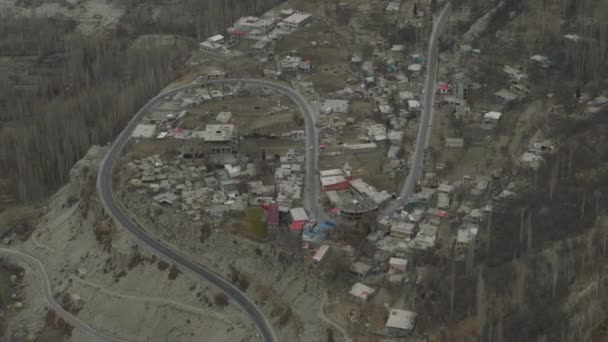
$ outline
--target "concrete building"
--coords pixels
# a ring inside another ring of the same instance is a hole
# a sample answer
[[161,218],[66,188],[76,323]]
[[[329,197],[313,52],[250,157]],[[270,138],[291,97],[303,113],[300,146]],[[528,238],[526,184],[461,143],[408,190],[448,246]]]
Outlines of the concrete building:
[[365,285],[361,283],[355,283],[352,287],[348,294],[350,294],[359,299],[363,301],[367,301],[375,291],[374,289]]
[[270,18],[262,18],[251,16],[246,16],[238,19],[235,23],[233,27],[228,29],[228,32],[232,34],[238,36],[242,36],[244,32],[245,34],[260,35],[264,35],[271,31],[275,24],[275,20]]
[[492,130],[498,127],[500,120],[502,116],[502,113],[495,111],[491,111],[486,113],[485,113],[482,120],[481,128],[487,130]]
[[385,191],[379,191],[374,187],[370,185],[361,179],[350,180],[350,187],[354,190],[359,194],[368,198],[375,202],[378,205],[380,205],[387,201],[392,197]]
[[312,14],[306,13],[294,13],[282,21],[284,27],[290,30],[294,31],[300,28],[304,25],[312,20]]
[[390,231],[390,235],[396,238],[405,239],[410,239],[412,236],[415,228],[415,224],[407,222],[393,222],[395,223],[391,224]]
[[402,336],[410,333],[414,330],[416,321],[417,315],[416,313],[408,310],[392,309],[390,312],[385,326],[387,334],[388,335],[396,337]]

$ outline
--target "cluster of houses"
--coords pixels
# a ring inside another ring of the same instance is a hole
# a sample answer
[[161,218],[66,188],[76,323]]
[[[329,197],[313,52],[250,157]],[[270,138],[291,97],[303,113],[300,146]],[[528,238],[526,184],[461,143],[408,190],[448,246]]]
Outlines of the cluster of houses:
[[297,30],[308,24],[312,19],[312,15],[308,13],[300,12],[289,9],[285,9],[277,13],[269,13],[261,17],[249,16],[242,17],[235,21],[233,25],[226,30],[227,38],[219,34],[210,37],[199,44],[200,50],[215,53],[224,53],[240,41],[247,40],[252,42],[250,48],[254,51],[265,51],[271,43],[284,35],[288,34]]

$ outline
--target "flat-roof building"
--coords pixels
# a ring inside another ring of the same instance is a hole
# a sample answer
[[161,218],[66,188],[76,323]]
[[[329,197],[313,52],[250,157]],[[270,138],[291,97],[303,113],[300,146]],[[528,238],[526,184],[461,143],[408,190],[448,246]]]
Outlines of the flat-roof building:
[[392,309],[389,314],[386,324],[386,328],[389,335],[400,335],[404,333],[413,331],[416,323],[417,313],[407,310],[396,309]]
[[312,14],[306,13],[294,13],[288,17],[283,20],[283,25],[287,28],[291,30],[296,30],[301,27],[312,19]]

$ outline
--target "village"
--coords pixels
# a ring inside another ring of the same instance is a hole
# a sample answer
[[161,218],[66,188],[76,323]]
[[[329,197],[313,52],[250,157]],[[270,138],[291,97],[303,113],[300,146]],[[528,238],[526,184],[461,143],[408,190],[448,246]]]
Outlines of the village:
[[[410,170],[421,113],[426,62],[425,49],[419,44],[394,44],[379,35],[365,47],[335,63],[336,71],[302,52],[278,50],[291,35],[306,32],[319,23],[314,15],[287,7],[259,17],[238,18],[234,25],[200,43],[200,53],[228,59],[233,55],[248,55],[258,63],[258,76],[286,83],[304,94],[316,111],[314,123],[319,135],[319,181],[322,193],[318,201],[327,215],[319,222],[305,208],[305,168],[305,128],[297,108],[272,90],[244,85],[212,82],[233,77],[233,70],[217,67],[197,76],[202,86],[177,93],[157,106],[134,131],[132,149],[147,145],[158,152],[126,162],[127,186],[150,199],[153,206],[161,206],[188,215],[193,221],[251,222],[251,218],[263,217],[264,229],[243,224],[243,236],[270,243],[283,231],[300,240],[308,263],[319,266],[330,253],[348,254],[350,278],[331,315],[352,329],[366,321],[367,328],[395,338],[415,334],[418,314],[414,295],[426,278],[426,260],[433,254],[470,264],[476,250],[488,244],[493,215],[505,211],[526,185],[528,175],[534,173],[559,147],[547,130],[520,128],[514,110],[526,111],[527,103],[552,98],[535,87],[529,76],[552,72],[553,64],[549,57],[538,54],[495,68],[492,82],[481,81],[478,65],[486,62],[485,51],[464,43],[440,54],[440,67],[434,102],[435,120],[424,161],[424,174],[406,205],[393,212],[385,210],[392,201],[399,199],[400,186]],[[606,94],[577,94],[581,115],[589,115],[608,105]],[[318,87],[314,75],[335,72],[345,79],[341,83]],[[430,9],[419,8],[411,20],[416,27],[422,27]],[[345,238],[345,231],[360,229],[363,221],[363,240]],[[388,312],[361,309],[372,303],[377,308],[391,302]],[[399,11],[400,2],[390,2],[383,12]],[[548,114],[561,115],[559,102],[553,104]],[[305,42],[315,48],[329,43],[312,40]],[[564,41],[576,41],[576,36],[566,35]]]

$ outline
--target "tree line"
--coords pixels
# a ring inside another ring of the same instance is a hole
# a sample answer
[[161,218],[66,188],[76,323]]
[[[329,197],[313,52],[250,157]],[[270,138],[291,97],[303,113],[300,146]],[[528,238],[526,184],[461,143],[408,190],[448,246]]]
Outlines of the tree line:
[[[76,22],[43,18],[18,18],[6,16],[0,18],[0,57],[8,62],[6,77],[0,77],[0,173],[3,189],[22,201],[43,199],[67,181],[70,169],[86,152],[91,145],[107,144],[126,124],[139,107],[177,76],[194,45],[183,43],[190,40],[179,39],[171,46],[152,46],[134,48],[131,41],[139,35],[151,33],[174,34],[199,40],[223,30],[239,16],[258,14],[276,4],[278,0],[222,0],[200,1],[189,0],[168,4],[153,4],[139,0],[126,2],[127,11],[115,30],[91,36],[84,36],[75,31]],[[155,6],[161,9],[158,15],[153,15]]]

